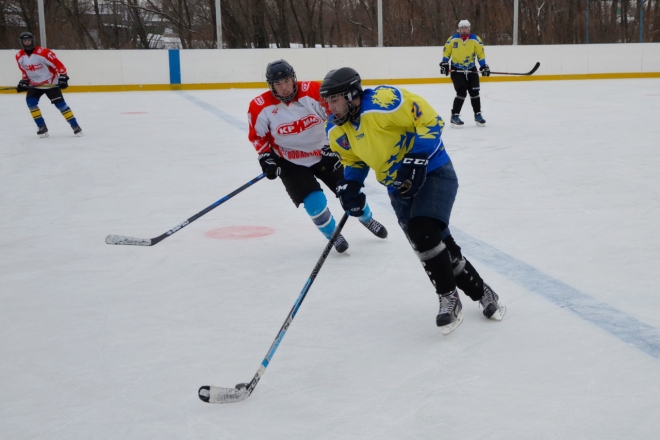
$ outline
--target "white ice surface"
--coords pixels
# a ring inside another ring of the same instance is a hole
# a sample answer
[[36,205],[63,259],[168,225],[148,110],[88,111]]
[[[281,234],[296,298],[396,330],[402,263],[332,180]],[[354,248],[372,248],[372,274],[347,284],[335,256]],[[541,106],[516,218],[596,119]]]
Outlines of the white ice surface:
[[[464,130],[446,128],[443,137],[461,182],[451,228],[464,252],[509,307],[503,322],[486,321],[477,305],[463,296],[465,321],[453,334],[443,337],[434,322],[438,299],[396,222],[384,189],[370,176],[365,190],[376,217],[390,229],[390,238],[380,241],[350,218],[343,233],[351,245],[348,254],[331,253],[251,398],[231,405],[205,405],[196,396],[200,385],[230,386],[251,380],[324,249],[325,242],[302,208],[295,210],[280,182],[263,180],[153,247],[109,246],[104,241],[108,233],[148,238],[160,235],[261,173],[254,150],[246,138],[246,104],[262,90],[64,94],[86,135],[78,139],[45,96],[40,104],[51,136],[40,140],[21,94],[0,96],[0,439],[84,440],[281,439],[599,439],[657,439],[660,431],[660,232],[660,79],[489,83],[481,87],[487,128],[475,127],[468,101],[463,109]],[[447,120],[454,95],[450,84],[407,86],[425,97]],[[274,234],[252,239],[212,239],[204,234],[221,228],[272,227]],[[339,217],[339,202],[331,197],[330,208]]]

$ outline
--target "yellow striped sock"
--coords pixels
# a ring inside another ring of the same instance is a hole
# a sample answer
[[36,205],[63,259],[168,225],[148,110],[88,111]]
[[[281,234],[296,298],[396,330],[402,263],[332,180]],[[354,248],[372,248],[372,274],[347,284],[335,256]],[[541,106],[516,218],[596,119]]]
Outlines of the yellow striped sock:
[[42,117],[42,116],[41,112],[39,108],[35,108],[30,110],[31,113],[33,118],[34,119],[36,120]]
[[73,111],[72,113],[71,109],[67,109],[63,111],[62,110],[62,115],[64,116],[67,121],[68,121],[75,117],[74,116]]

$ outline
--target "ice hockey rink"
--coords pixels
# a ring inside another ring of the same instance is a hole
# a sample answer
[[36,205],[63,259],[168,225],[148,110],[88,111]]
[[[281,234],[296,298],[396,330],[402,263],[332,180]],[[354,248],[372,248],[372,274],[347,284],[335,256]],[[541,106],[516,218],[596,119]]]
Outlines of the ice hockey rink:
[[[439,300],[395,220],[385,189],[370,175],[365,189],[376,218],[390,229],[387,240],[379,240],[351,218],[343,232],[351,247],[345,255],[332,250],[251,398],[236,404],[214,405],[201,402],[196,392],[201,385],[229,387],[252,379],[327,244],[302,209],[293,206],[279,181],[261,180],[153,247],[115,246],[104,243],[108,233],[147,238],[159,236],[262,173],[253,147],[247,140],[247,104],[264,89],[64,94],[86,135],[78,139],[45,96],[40,103],[51,137],[39,139],[22,95],[0,95],[0,439],[10,440],[356,439],[545,439],[652,440],[660,433],[660,123],[660,79],[496,82],[482,83],[484,129],[473,124],[469,102],[463,107],[464,130],[446,127],[442,138],[458,172],[460,187],[450,227],[464,252],[509,308],[502,322],[485,320],[478,305],[462,295],[465,321],[446,337],[434,325]],[[454,94],[451,83],[402,86],[425,97],[447,121]],[[338,200],[328,197],[334,216],[341,217]]]

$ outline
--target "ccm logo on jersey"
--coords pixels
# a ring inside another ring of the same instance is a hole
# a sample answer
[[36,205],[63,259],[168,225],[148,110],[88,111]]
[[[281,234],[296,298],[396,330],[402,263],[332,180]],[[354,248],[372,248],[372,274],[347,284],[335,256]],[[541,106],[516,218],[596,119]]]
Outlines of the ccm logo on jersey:
[[429,162],[428,161],[427,159],[417,158],[404,158],[402,162],[402,164],[407,165],[413,165],[420,166],[425,165]]
[[277,134],[282,135],[291,135],[300,133],[309,128],[322,122],[318,116],[314,115],[309,115],[300,119],[300,120],[278,126],[276,129]]

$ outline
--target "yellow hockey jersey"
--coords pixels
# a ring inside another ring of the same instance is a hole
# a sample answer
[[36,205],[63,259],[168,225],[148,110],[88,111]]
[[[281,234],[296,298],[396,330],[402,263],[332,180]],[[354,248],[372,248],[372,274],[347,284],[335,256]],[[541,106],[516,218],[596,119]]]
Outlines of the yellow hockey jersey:
[[391,191],[395,190],[391,185],[401,164],[404,155],[409,152],[422,153],[429,157],[428,172],[436,169],[449,161],[441,136],[444,126],[444,122],[434,109],[421,97],[406,90],[390,86],[379,86],[373,89],[366,89],[361,99],[358,125],[350,121],[340,126],[334,124],[334,116],[330,116],[326,123],[326,131],[331,149],[339,154],[345,167],[345,179],[364,182],[370,168],[375,171],[377,180]]
[[486,63],[485,54],[482,40],[476,34],[471,34],[464,42],[458,32],[449,37],[445,44],[443,51],[443,62],[447,62],[451,58],[454,68],[458,70],[469,70],[477,66],[474,58],[478,58],[479,65],[483,67]]

